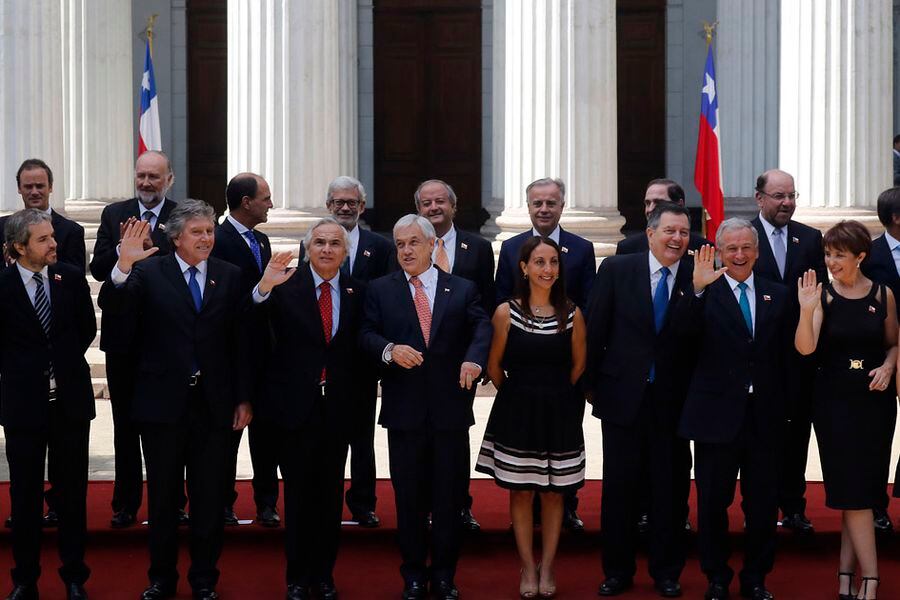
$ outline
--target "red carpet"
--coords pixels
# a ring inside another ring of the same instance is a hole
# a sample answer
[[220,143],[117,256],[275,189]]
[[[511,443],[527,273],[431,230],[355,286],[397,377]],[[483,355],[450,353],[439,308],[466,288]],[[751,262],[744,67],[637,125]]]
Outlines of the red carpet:
[[[456,580],[464,599],[517,599],[518,563],[508,523],[507,495],[488,480],[475,480],[472,485],[476,515],[484,529],[466,540]],[[822,485],[810,485],[808,513],[818,532],[808,541],[780,532],[776,568],[767,582],[779,600],[818,600],[835,597],[840,525],[839,513],[824,507]],[[148,561],[145,530],[142,526],[118,532],[109,529],[111,483],[94,481],[89,488],[89,543],[87,560],[94,572],[86,587],[92,599],[136,600],[145,585]],[[393,495],[389,481],[378,481],[379,509],[383,527],[371,531],[346,526],[335,575],[342,600],[399,599],[402,581],[399,575],[399,553],[395,544],[396,520],[393,513]],[[269,530],[252,525],[226,529],[226,542],[220,565],[222,575],[218,589],[224,600],[279,599],[284,597],[283,529]],[[600,483],[592,480],[580,494],[580,512],[589,530],[583,535],[563,534],[557,568],[559,600],[596,598],[596,589],[601,579],[599,521]],[[900,598],[900,533],[878,543],[882,580],[879,599]],[[44,600],[64,599],[63,588],[57,576],[56,536],[52,529],[45,534],[40,592]],[[687,567],[681,580],[686,598],[701,598],[705,587],[692,536]],[[0,595],[8,592],[11,561],[9,530],[0,529]],[[646,561],[640,557],[635,589],[621,598],[638,600],[658,598],[646,573]],[[250,483],[240,482],[237,510],[239,518],[253,517]],[[186,576],[188,560],[185,542],[179,566],[182,574],[178,598],[191,598]],[[742,536],[735,532],[732,566],[739,569]],[[742,517],[736,503],[731,515],[732,530],[740,533]],[[5,519],[8,509],[8,491],[0,488],[1,513]],[[737,597],[737,581],[732,584],[732,595]],[[898,518],[896,502],[891,513]]]

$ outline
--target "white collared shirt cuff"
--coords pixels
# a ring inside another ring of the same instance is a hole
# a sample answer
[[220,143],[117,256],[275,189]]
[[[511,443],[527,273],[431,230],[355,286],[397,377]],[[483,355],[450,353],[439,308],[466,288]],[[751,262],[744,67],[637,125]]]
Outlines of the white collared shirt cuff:
[[130,272],[127,274],[123,273],[119,268],[116,262],[110,275],[110,279],[115,286],[118,287],[123,286],[130,274]]
[[259,285],[257,284],[254,288],[252,294],[253,302],[256,304],[260,304],[266,301],[271,295],[271,291],[263,295],[259,290]]

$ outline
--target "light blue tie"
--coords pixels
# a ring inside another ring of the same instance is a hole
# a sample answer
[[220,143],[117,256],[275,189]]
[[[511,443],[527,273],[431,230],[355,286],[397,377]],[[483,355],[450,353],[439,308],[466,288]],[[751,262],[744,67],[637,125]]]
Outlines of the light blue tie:
[[747,328],[752,338],[753,335],[753,324],[751,311],[748,297],[746,291],[749,287],[745,282],[742,282],[737,285],[740,290],[739,303]]
[[783,280],[785,275],[786,255],[786,244],[785,233],[782,228],[775,228],[773,232],[774,239],[773,242],[773,249],[774,255],[779,272]]

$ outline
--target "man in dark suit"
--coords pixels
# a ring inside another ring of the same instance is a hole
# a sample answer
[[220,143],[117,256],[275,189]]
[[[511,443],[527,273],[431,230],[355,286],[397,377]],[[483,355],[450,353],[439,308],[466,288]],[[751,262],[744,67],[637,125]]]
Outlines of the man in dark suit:
[[[486,362],[492,333],[490,322],[479,301],[476,286],[470,281],[438,270],[431,261],[436,235],[428,219],[409,214],[396,222],[393,233],[401,270],[372,282],[368,289],[360,343],[365,354],[382,364],[382,408],[378,422],[388,430],[391,478],[395,493],[404,586],[403,596],[405,600],[425,598],[430,576],[432,598],[454,600],[459,597],[454,581],[461,531],[459,516],[462,507],[470,457],[468,429],[473,423],[474,387]],[[431,563],[428,567],[428,512],[432,515]]]
[[[190,533],[191,566],[188,575],[195,600],[216,600],[217,561],[221,551],[223,526],[222,509],[225,457],[229,451],[231,432],[245,427],[251,419],[248,354],[252,351],[242,317],[250,305],[249,294],[243,293],[240,268],[210,256],[214,241],[215,212],[201,200],[184,200],[172,211],[165,229],[175,251],[169,255],[149,258],[157,248],[143,249],[150,225],[147,221],[130,222],[123,235],[118,261],[101,290],[100,305],[114,314],[134,314],[137,370],[131,416],[140,429],[147,469],[150,533],[150,584],[140,597],[145,600],[174,597],[178,578],[178,506],[187,467],[187,487],[191,506]],[[264,277],[285,277],[281,270],[266,269]]]
[[[604,538],[603,564],[606,577],[599,590],[601,596],[616,596],[631,586],[636,569],[636,531],[633,524],[638,515],[641,478],[649,481],[650,542],[649,571],[661,596],[667,597],[681,596],[679,579],[685,560],[682,530],[684,499],[675,480],[683,474],[679,464],[681,444],[675,433],[690,374],[686,337],[669,324],[669,304],[691,291],[691,263],[683,260],[690,238],[689,213],[681,206],[668,202],[658,204],[648,220],[649,251],[606,259],[601,263],[588,307],[588,356],[586,387],[593,395],[593,415],[603,421],[603,496],[601,506],[601,528]],[[640,466],[647,464],[647,475]]]
[[[261,176],[251,173],[240,173],[231,179],[226,189],[226,199],[230,213],[215,230],[215,242],[211,255],[239,267],[242,274],[242,290],[248,294],[257,283],[272,255],[271,246],[267,236],[255,228],[266,221],[268,211],[272,206],[270,187]],[[250,454],[253,467],[253,488],[257,524],[268,527],[276,527],[281,523],[276,507],[278,496],[277,445],[272,432],[263,421],[256,420],[248,428]],[[226,464],[225,476],[224,523],[230,526],[238,525],[238,519],[233,508],[238,496],[235,485],[238,452],[243,430],[237,430],[232,435],[232,446]],[[252,353],[250,358],[254,363],[251,372],[257,375],[258,379],[251,388],[255,391],[261,389],[262,353]],[[264,337],[265,327],[255,320],[256,315],[250,315],[251,328],[257,332],[256,337]]]
[[784,400],[784,357],[789,289],[753,273],[760,243],[756,229],[747,220],[732,218],[721,223],[716,234],[717,253],[724,267],[715,270],[713,249],[705,245],[694,258],[693,291],[680,296],[674,307],[673,322],[694,337],[698,354],[679,425],[679,435],[694,440],[696,485],[698,493],[698,544],[702,569],[709,582],[705,600],[720,600],[728,597],[728,587],[734,573],[727,563],[730,554],[727,510],[733,501],[737,476],[740,471],[743,509],[746,523],[744,564],[740,575],[741,595],[754,600],[771,600],[774,596],[765,588],[765,576],[771,571],[774,561],[777,508],[777,445]]
[[[132,401],[134,391],[137,348],[133,342],[134,324],[130,315],[114,315],[102,311],[100,347],[106,354],[106,373],[113,418],[115,463],[115,478],[112,502],[113,517],[110,525],[115,528],[127,527],[135,523],[136,515],[142,502],[143,488],[143,475],[139,431],[131,421]],[[168,158],[161,152],[147,151],[137,159],[135,167],[136,198],[110,204],[103,209],[90,266],[91,275],[98,281],[106,281],[118,259],[120,238],[126,224],[136,219],[151,223],[144,241],[145,248],[156,247],[158,256],[166,255],[171,251],[165,224],[176,203],[165,196],[175,179]]]
[[[565,184],[561,179],[543,178],[530,183],[526,189],[527,206],[532,224],[532,230],[521,233],[504,241],[501,246],[496,277],[497,305],[512,297],[516,278],[520,276],[518,264],[519,249],[530,236],[550,237],[559,245],[562,252],[561,261],[565,272],[566,290],[568,297],[584,312],[596,272],[596,262],[593,243],[561,228],[559,223],[565,204]],[[584,525],[577,513],[578,499],[575,491],[565,494],[565,508],[563,525],[567,530],[579,532],[584,530]],[[536,494],[535,507],[535,519],[539,513],[539,502]]]
[[89,368],[84,356],[97,331],[89,288],[82,270],[57,260],[51,217],[39,209],[26,209],[8,217],[4,243],[15,265],[0,272],[0,331],[0,422],[3,426],[10,472],[10,493],[12,509],[12,548],[15,565],[11,573],[14,587],[8,598],[15,600],[37,600],[43,500],[44,460],[48,447],[57,467],[55,482],[56,508],[60,515],[59,554],[63,565],[59,571],[70,600],[87,598],[83,585],[91,572],[84,562],[89,430],[95,411]]
[[[437,238],[432,256],[432,263],[445,272],[467,279],[476,284],[486,314],[492,317],[496,304],[496,293],[494,279],[494,253],[490,242],[476,234],[457,229],[453,221],[456,211],[457,197],[452,187],[442,180],[432,179],[421,183],[414,194],[416,210],[419,215],[429,220],[435,229]],[[466,505],[461,513],[461,522],[464,528],[470,531],[480,531],[480,525],[472,513],[472,495],[467,493]]]
[[[658,204],[664,202],[672,202],[684,207],[685,203],[685,193],[682,187],[676,182],[670,179],[659,178],[650,181],[645,192],[644,204],[645,216],[648,220],[651,214]],[[648,251],[647,237],[644,231],[630,236],[618,242],[616,249],[616,255],[629,254]],[[708,242],[704,237],[691,231],[688,243],[688,250],[695,251]]]
[[347,252],[349,234],[333,217],[325,217],[309,229],[304,240],[305,258],[294,277],[271,292],[263,284],[257,289],[274,339],[264,378],[264,390],[255,409],[256,420],[267,420],[276,424],[274,437],[279,446],[285,489],[285,503],[288,600],[304,600],[313,597],[325,600],[335,600],[337,596],[333,575],[338,548],[343,500],[344,468],[352,423],[345,417],[355,411],[358,389],[355,383],[363,357],[359,353],[358,334],[362,318],[365,289],[362,284],[339,270]]
[[893,149],[892,153],[893,161],[893,182],[894,186],[900,186],[900,134],[896,134],[893,139]]
[[[757,177],[755,197],[761,213],[752,221],[760,238],[759,257],[755,264],[754,273],[769,280],[784,284],[789,289],[786,325],[793,330],[799,320],[800,309],[797,297],[797,280],[807,270],[814,269],[820,282],[828,282],[821,231],[791,219],[796,207],[797,194],[792,175],[773,168]],[[806,468],[811,431],[815,362],[813,357],[804,357],[795,351],[792,334],[785,337],[784,355],[787,362],[786,399],[787,403],[780,444],[779,469],[779,506],[783,514],[782,526],[802,534],[813,534],[813,526],[805,514]]]

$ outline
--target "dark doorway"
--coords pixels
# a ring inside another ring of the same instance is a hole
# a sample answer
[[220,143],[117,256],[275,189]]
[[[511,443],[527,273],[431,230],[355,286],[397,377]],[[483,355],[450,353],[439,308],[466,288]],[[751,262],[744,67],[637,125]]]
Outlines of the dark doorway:
[[665,50],[666,46],[665,27],[666,0],[617,0],[617,87],[618,109],[618,209],[627,221],[622,232],[642,229],[646,223],[643,210],[643,199],[647,181],[665,176]]
[[227,0],[190,0],[187,4],[188,70],[188,160],[189,170],[188,193],[190,197],[202,199],[213,205],[220,215],[225,209],[224,192],[227,172]]
[[481,207],[482,36],[480,0],[376,0],[374,7],[374,147],[375,227],[380,230],[390,229],[398,217],[414,211],[413,194],[419,182],[429,178],[443,179],[453,186],[458,196],[456,223],[464,229],[476,229],[487,219]]

